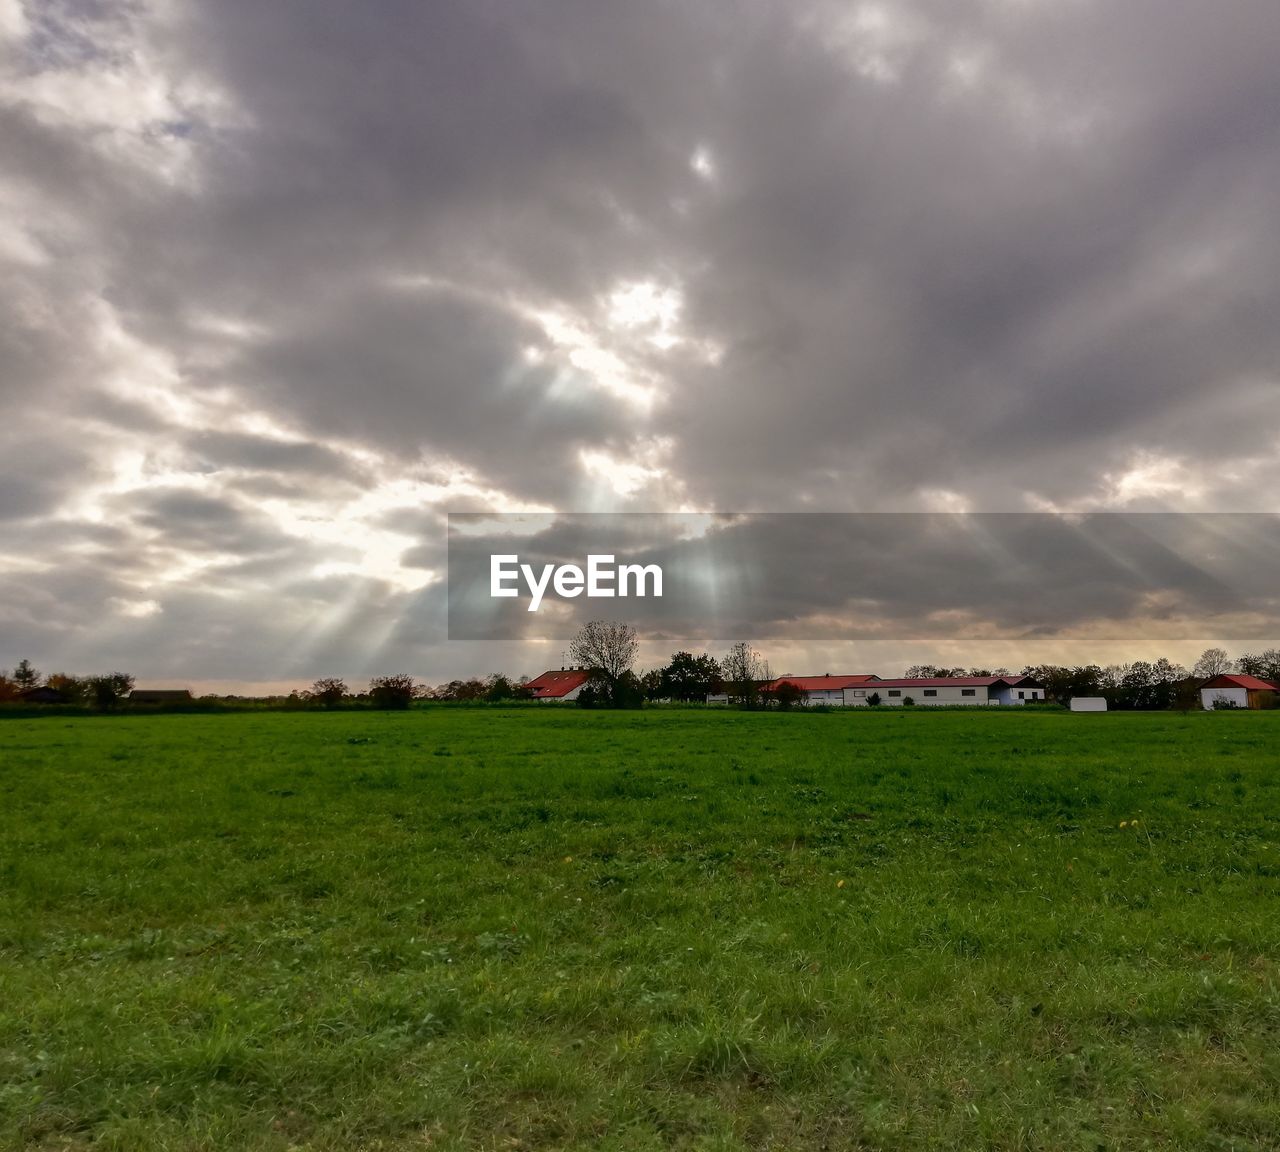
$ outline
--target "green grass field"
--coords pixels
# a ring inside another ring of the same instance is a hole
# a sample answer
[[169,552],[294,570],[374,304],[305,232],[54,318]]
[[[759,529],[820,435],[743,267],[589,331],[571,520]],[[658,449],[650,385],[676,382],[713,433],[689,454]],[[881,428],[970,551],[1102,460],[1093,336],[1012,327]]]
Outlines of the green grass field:
[[410,712],[16,720],[0,723],[0,1146],[18,1148],[200,1149],[1272,1149],[1280,1147],[1280,713],[1116,714],[903,711],[766,715],[674,710],[615,715],[568,710],[434,709]]

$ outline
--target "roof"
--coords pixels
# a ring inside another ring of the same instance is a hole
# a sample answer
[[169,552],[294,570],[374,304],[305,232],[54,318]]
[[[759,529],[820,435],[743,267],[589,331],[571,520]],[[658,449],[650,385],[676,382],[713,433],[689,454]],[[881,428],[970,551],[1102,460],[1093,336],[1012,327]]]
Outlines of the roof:
[[193,697],[188,689],[134,689],[129,696],[130,702],[156,703],[188,701]]
[[525,687],[530,691],[535,698],[555,699],[564,697],[590,679],[590,672],[582,669],[563,669],[558,671],[549,671],[526,683]]
[[884,686],[898,688],[919,687],[994,687],[999,685],[1010,686],[1040,686],[1031,677],[1018,675],[1004,676],[958,677],[937,677],[929,678],[881,680],[876,682],[876,687]]
[[864,674],[852,675],[827,675],[821,676],[812,676],[804,677],[788,676],[780,677],[767,683],[766,690],[772,691],[784,683],[790,684],[805,692],[828,690],[836,690],[878,681],[877,676]]
[[1252,691],[1280,691],[1276,684],[1249,675],[1239,674],[1221,674],[1201,684],[1201,688],[1218,688],[1237,687]]

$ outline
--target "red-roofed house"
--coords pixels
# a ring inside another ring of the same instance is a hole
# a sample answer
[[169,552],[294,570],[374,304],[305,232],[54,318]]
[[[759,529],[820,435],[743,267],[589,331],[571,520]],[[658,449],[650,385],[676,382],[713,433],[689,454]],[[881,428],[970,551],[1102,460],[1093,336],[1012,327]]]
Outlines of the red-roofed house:
[[776,691],[783,683],[793,685],[804,694],[800,703],[807,706],[842,706],[846,703],[845,690],[877,682],[878,678],[874,675],[836,675],[826,674],[822,676],[783,676],[767,683],[762,690],[765,694]]
[[526,683],[525,687],[531,694],[534,699],[546,701],[574,701],[590,678],[589,670],[579,668],[570,668],[557,671],[549,671]]
[[1231,707],[1256,709],[1275,706],[1280,690],[1277,684],[1244,674],[1221,674],[1206,681],[1201,687],[1202,706],[1207,710],[1217,707]]
[[1045,699],[1045,688],[1030,677],[1018,675],[1003,676],[952,677],[882,680],[845,690],[845,703],[852,706],[866,705],[868,697],[874,692],[883,705],[903,705],[908,698],[916,705],[1020,705]]

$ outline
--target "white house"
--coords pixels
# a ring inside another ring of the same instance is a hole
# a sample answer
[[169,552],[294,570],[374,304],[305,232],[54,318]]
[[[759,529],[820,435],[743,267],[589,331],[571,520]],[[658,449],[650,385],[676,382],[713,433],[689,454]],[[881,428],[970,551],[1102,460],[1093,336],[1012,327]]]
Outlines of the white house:
[[914,705],[933,706],[983,706],[1020,705],[1045,699],[1045,688],[1030,677],[1012,675],[977,677],[941,677],[912,679],[878,680],[844,689],[844,703],[849,706],[866,706],[871,695],[876,694],[881,705],[902,706],[909,699]]

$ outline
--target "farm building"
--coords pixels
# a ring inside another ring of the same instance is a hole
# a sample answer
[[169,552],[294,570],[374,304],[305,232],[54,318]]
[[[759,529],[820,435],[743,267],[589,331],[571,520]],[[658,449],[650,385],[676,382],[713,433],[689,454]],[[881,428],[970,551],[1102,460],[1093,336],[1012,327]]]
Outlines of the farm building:
[[192,703],[193,698],[191,692],[187,689],[134,689],[129,695],[128,702],[133,705],[166,705]]
[[1280,702],[1280,688],[1274,683],[1244,674],[1221,674],[1205,682],[1200,688],[1202,705],[1207,710],[1217,707],[1260,708],[1273,707]]
[[574,701],[590,678],[589,670],[581,668],[560,669],[562,670],[545,672],[525,685],[534,699],[545,701]]
[[784,676],[769,682],[761,689],[766,693],[774,692],[783,684],[790,684],[804,694],[799,703],[806,706],[843,706],[845,702],[845,689],[877,683],[878,679],[875,675],[860,674],[856,675],[836,675],[826,674],[822,676],[799,677],[795,676]]
[[1045,699],[1045,688],[1031,677],[1011,675],[975,677],[939,677],[914,679],[874,680],[863,685],[852,686],[844,690],[844,704],[851,706],[865,706],[872,695],[878,696],[880,704],[894,706],[904,705],[909,698],[915,705],[934,706],[948,705],[967,706],[981,706],[1020,705]]
[[43,686],[30,689],[22,693],[21,698],[24,703],[42,705],[64,705],[72,702],[70,695],[64,691],[47,686]]

